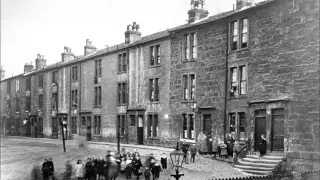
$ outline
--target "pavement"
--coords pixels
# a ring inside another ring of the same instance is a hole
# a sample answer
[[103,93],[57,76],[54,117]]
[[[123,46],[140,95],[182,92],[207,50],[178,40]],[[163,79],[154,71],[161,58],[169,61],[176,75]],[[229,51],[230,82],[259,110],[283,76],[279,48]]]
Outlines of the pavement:
[[[1,136],[1,180],[11,180],[27,179],[26,177],[30,175],[31,170],[34,164],[41,165],[44,158],[52,158],[54,162],[57,173],[62,173],[65,169],[65,163],[68,159],[74,165],[78,159],[85,160],[89,157],[104,157],[106,153],[106,150],[116,150],[116,143],[96,142],[86,142],[86,148],[79,148],[77,140],[66,140],[66,146],[67,152],[63,153],[62,142],[60,139],[32,138],[27,137],[9,136]],[[196,163],[188,164],[184,164],[184,169],[180,172],[186,175],[179,179],[184,180],[190,179],[194,180],[199,179],[212,179],[234,177],[241,177],[246,176],[235,169],[228,163],[207,158],[203,156],[196,156]],[[158,160],[163,151],[168,155],[174,149],[150,146],[121,144],[121,148],[125,148],[127,152],[133,152],[133,149],[137,149],[142,157],[142,162],[144,162],[146,155],[153,153]],[[160,180],[165,179],[163,180],[171,179],[170,175],[174,173],[169,164],[168,172],[161,174]],[[117,179],[124,179],[124,175],[120,175]],[[169,155],[167,160],[170,160]]]

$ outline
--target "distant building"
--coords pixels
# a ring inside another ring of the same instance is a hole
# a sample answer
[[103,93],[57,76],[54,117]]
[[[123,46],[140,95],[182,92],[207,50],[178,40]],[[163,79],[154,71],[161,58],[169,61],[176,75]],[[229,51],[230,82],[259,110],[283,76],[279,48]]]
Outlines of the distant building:
[[186,24],[147,36],[141,36],[140,27],[137,23],[130,24],[125,31],[124,43],[100,50],[93,46],[91,40],[86,40],[83,56],[75,56],[69,47],[65,47],[59,62],[47,66],[43,55],[38,55],[34,66],[30,64],[24,64],[24,73],[1,81],[1,115],[3,132],[14,130],[21,135],[40,137],[61,138],[61,125],[66,129],[65,134],[70,138],[75,134],[84,135],[91,131],[90,138],[94,141],[116,142],[116,135],[119,131],[121,143],[142,144],[170,147],[174,147],[177,141],[197,142],[197,137],[201,132],[212,138],[224,139],[227,134],[231,134],[242,143],[247,143],[251,152],[258,150],[261,134],[266,134],[269,153],[285,155],[293,166],[309,164],[306,168],[315,169],[320,158],[319,131],[320,124],[319,111],[319,1],[313,0],[305,1],[271,0],[255,4],[250,0],[236,0],[236,10],[209,16],[203,0],[192,0]]

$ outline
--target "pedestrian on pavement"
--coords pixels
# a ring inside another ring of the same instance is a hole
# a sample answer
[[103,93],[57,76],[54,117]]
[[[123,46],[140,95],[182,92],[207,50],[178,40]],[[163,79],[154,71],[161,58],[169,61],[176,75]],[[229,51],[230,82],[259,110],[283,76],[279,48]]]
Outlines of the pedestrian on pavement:
[[189,146],[184,139],[182,146],[182,150],[184,154],[184,156],[183,161],[187,164],[188,164],[187,159],[187,154],[189,147]]
[[139,156],[136,156],[135,160],[134,158],[133,161],[133,174],[137,176],[137,180],[138,179],[140,178],[138,177],[142,175],[142,172],[140,168],[142,167],[142,164]]
[[75,175],[78,180],[83,180],[85,175],[85,169],[84,165],[81,160],[78,160],[76,165],[75,168]]
[[93,178],[94,180],[98,178],[97,177],[99,172],[99,163],[97,158],[93,157],[92,163],[93,167]]
[[233,155],[233,165],[238,162],[238,158],[240,153],[242,149],[242,147],[236,139],[235,141],[233,151],[234,152]]
[[195,162],[195,158],[197,151],[197,147],[195,143],[192,143],[190,150],[191,154],[191,158],[190,162],[194,162],[193,163]]
[[66,169],[64,173],[63,179],[66,180],[70,180],[72,175],[72,164],[71,166],[69,159],[66,163]]
[[216,158],[216,154],[218,153],[218,142],[215,136],[212,141],[212,148],[213,158]]
[[48,180],[50,175],[50,169],[49,164],[47,159],[45,159],[42,165],[42,172],[43,180]]
[[221,152],[220,153],[222,160],[226,160],[225,159],[228,154],[227,149],[227,145],[222,141],[220,142],[220,146]]
[[160,160],[162,167],[163,171],[166,171],[167,167],[167,157],[165,153],[162,153],[161,159]]
[[234,139],[232,135],[232,134],[229,133],[225,141],[227,142],[225,142],[227,145],[227,150],[228,156],[231,156],[232,158],[233,154],[233,147]]
[[144,172],[145,180],[150,180],[151,174],[151,172],[149,168],[150,167],[146,167]]
[[88,158],[87,161],[86,166],[85,164],[86,176],[85,174],[86,179],[91,180],[93,179],[94,169],[93,165],[91,161],[91,158]]
[[100,157],[99,161],[98,162],[98,180],[100,179],[100,177],[104,175],[104,162],[103,157]]
[[54,165],[52,161],[52,158],[49,158],[48,161],[48,163],[50,171],[49,177],[50,175],[51,177],[52,178],[50,179],[55,180],[54,173]]
[[260,157],[261,157],[266,154],[267,142],[264,134],[261,135],[260,150]]
[[160,164],[156,163],[151,170],[153,178],[153,180],[155,180],[159,179],[161,169]]
[[133,170],[132,159],[130,158],[129,157],[126,161],[126,168],[125,169],[126,179],[131,179],[132,174]]

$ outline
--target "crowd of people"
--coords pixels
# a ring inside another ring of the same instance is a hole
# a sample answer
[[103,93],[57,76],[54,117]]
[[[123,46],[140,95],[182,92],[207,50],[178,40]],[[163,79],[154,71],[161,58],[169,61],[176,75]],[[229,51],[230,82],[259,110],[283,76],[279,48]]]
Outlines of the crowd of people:
[[[143,176],[148,180],[152,179],[155,180],[159,179],[161,171],[166,171],[167,167],[167,157],[165,153],[162,154],[160,161],[157,161],[153,154],[150,154],[142,164],[141,158],[139,153],[136,150],[132,153],[116,153],[111,151],[107,151],[107,155],[98,159],[93,157],[94,158],[87,158],[87,161],[77,160],[76,165],[72,165],[69,160],[66,163],[66,167],[65,171],[62,175],[62,179],[69,180],[73,175],[78,180],[99,180],[101,179],[110,180],[116,179],[120,173],[125,175],[126,179],[130,179],[134,178],[138,179]],[[42,178],[45,180],[55,180],[54,171],[54,165],[51,158],[44,160],[41,170]],[[35,177],[40,174],[34,169],[32,172],[33,179],[39,179]]]

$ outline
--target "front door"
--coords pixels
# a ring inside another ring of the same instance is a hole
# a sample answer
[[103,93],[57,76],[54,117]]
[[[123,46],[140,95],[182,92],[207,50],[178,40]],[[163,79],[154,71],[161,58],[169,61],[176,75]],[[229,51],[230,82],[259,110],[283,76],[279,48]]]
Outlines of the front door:
[[255,144],[255,151],[259,151],[260,147],[261,137],[262,134],[266,135],[266,110],[259,110],[255,111]]
[[272,110],[272,143],[272,151],[283,151],[284,149],[284,113],[283,109],[276,109]]
[[139,115],[138,118],[137,134],[137,143],[139,144],[143,144],[143,137],[144,139],[143,134],[144,129],[143,126],[143,115]]
[[211,114],[204,114],[203,117],[203,133],[207,136],[207,140],[206,141],[208,149],[208,153],[211,154],[212,152],[212,141],[210,141],[211,137],[211,135],[212,121]]

